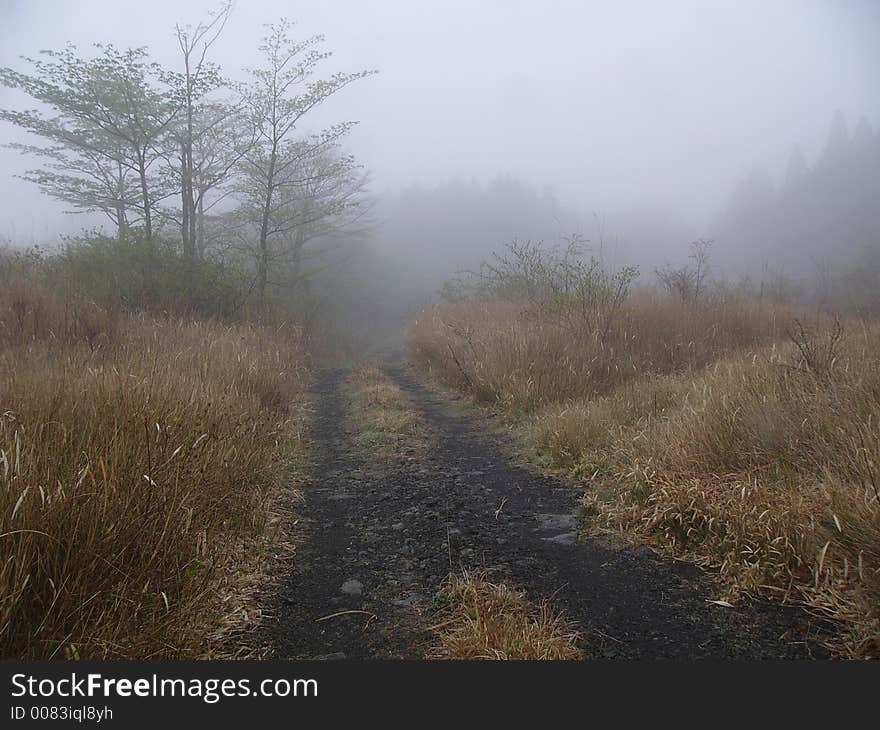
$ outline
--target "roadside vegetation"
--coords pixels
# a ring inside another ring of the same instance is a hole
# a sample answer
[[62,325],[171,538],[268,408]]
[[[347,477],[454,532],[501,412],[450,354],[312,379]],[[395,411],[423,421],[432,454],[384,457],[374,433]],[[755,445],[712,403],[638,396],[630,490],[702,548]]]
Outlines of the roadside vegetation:
[[322,36],[296,40],[289,20],[269,24],[257,49],[260,60],[233,80],[213,59],[214,48],[233,14],[233,2],[224,2],[200,23],[173,28],[179,56],[170,66],[157,63],[148,49],[96,44],[83,52],[71,44],[19,59],[15,68],[0,68],[0,87],[26,98],[26,107],[0,110],[0,118],[27,135],[12,146],[33,160],[23,177],[71,213],[89,213],[107,227],[80,233],[46,249],[0,246],[0,634],[0,656],[7,658],[151,658],[241,655],[256,648],[247,645],[280,565],[289,569],[292,512],[307,450],[302,434],[310,360],[330,286],[310,287],[344,258],[327,237],[364,230],[366,172],[343,147],[352,120],[315,128],[308,113],[372,71],[326,73]]
[[388,377],[377,363],[370,361],[362,361],[354,366],[348,380],[350,420],[354,433],[354,444],[366,458],[382,461],[389,461],[404,458],[418,458],[426,454],[430,439],[429,427],[414,409],[408,397]]
[[301,460],[302,400],[310,368],[300,328],[224,322],[122,309],[77,289],[62,290],[58,260],[6,255],[0,258],[0,536],[4,558],[0,570],[0,652],[6,658],[64,658],[189,657],[213,653],[253,615],[254,574],[268,570],[266,563],[283,552],[283,531],[290,521],[292,471]]
[[880,656],[880,424],[877,417],[880,400],[880,327],[868,321],[803,312],[709,280],[707,245],[695,243],[692,266],[658,272],[659,290],[635,290],[633,272],[612,272],[570,242],[558,249],[518,244],[449,291],[451,301],[421,316],[410,333],[414,359],[439,380],[502,412],[536,462],[574,477],[585,489],[582,512],[592,528],[611,529],[628,538],[646,539],[676,555],[719,568],[731,592],[760,593],[782,600],[800,601],[841,626],[840,653],[856,657]]
[[580,634],[544,600],[538,607],[529,601],[525,594],[503,583],[492,582],[484,571],[463,571],[449,576],[442,587],[439,596],[441,607],[432,618],[434,624],[431,628],[436,637],[436,645],[429,654],[430,659],[490,660],[575,660],[583,658]]

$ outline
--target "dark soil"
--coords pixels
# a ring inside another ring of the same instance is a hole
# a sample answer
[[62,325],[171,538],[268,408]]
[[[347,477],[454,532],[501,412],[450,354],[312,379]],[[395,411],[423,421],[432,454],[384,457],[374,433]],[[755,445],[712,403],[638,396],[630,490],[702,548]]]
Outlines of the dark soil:
[[535,603],[547,597],[581,628],[589,658],[805,658],[824,655],[809,639],[816,632],[807,615],[794,608],[744,600],[729,609],[709,602],[719,591],[709,575],[691,565],[659,558],[648,548],[610,546],[594,538],[577,539],[577,491],[559,481],[511,464],[492,434],[450,399],[425,389],[402,366],[388,366],[387,373],[407,393],[435,433],[428,457],[405,454],[385,465],[359,456],[345,430],[344,370],[326,371],[314,389],[318,407],[313,432],[316,465],[302,511],[306,523],[293,574],[282,590],[270,632],[273,655],[280,658],[423,658],[430,643],[423,618],[446,574],[461,568],[489,568],[494,578],[519,585]]

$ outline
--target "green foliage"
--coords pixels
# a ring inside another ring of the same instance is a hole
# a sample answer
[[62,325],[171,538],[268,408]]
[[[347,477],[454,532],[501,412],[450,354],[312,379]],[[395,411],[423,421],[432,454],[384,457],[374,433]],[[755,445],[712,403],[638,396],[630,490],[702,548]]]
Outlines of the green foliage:
[[336,123],[312,135],[302,135],[298,126],[307,114],[350,84],[377,72],[336,73],[325,78],[316,78],[319,67],[332,54],[319,50],[324,38],[317,35],[298,42],[290,38],[291,22],[283,20],[270,25],[260,47],[264,66],[248,70],[249,80],[237,86],[245,116],[255,131],[253,143],[243,163],[236,189],[239,204],[233,216],[239,225],[250,229],[258,240],[258,246],[251,248],[257,275],[255,295],[260,306],[266,307],[270,271],[280,262],[292,262],[295,275],[301,263],[302,248],[308,240],[324,230],[332,230],[361,207],[364,179],[352,157],[338,154],[337,143],[348,134],[355,122]]
[[150,59],[145,48],[120,50],[111,45],[95,45],[99,53],[90,59],[80,56],[75,46],[68,45],[61,51],[41,51],[39,58],[23,58],[31,66],[30,73],[22,73],[9,68],[0,68],[0,85],[19,90],[47,108],[49,112],[0,110],[0,118],[29,132],[41,140],[43,145],[14,145],[18,150],[44,159],[45,165],[27,173],[23,178],[38,185],[44,193],[70,205],[75,210],[104,212],[120,230],[143,220],[149,235],[154,204],[166,194],[151,169],[162,156],[161,141],[173,121],[180,104],[179,84]]
[[229,264],[219,260],[210,259],[203,261],[190,281],[183,256],[177,243],[159,236],[147,241],[139,231],[134,231],[122,241],[98,234],[92,234],[69,240],[66,248],[51,261],[54,276],[73,289],[80,291],[109,306],[119,306],[131,310],[179,312],[194,311],[204,315],[226,319],[235,318],[246,295],[244,274]]
[[30,277],[44,269],[46,257],[42,249],[36,246],[26,249],[15,249],[0,243],[0,284],[7,284],[16,279]]
[[164,313],[192,313],[227,321],[243,317],[242,305],[248,293],[250,279],[248,274],[230,261],[210,258],[203,260],[191,279],[187,274],[183,255],[177,242],[159,236],[147,241],[140,230],[134,230],[121,240],[93,232],[70,239],[61,251],[48,252],[37,247],[25,250],[0,247],[0,286],[15,281],[30,281],[61,291],[83,296],[107,308]]
[[[9,122],[35,137],[35,143],[11,145],[41,162],[22,176],[74,212],[99,212],[113,222],[117,241],[92,234],[71,242],[63,256],[51,258],[64,279],[93,296],[128,308],[194,310],[228,318],[236,314],[249,293],[263,315],[275,314],[276,297],[287,311],[316,266],[305,267],[308,242],[364,224],[366,174],[338,144],[355,122],[342,122],[308,135],[298,128],[303,117],[345,86],[375,72],[338,73],[318,78],[318,68],[331,54],[320,50],[321,36],[295,42],[289,35],[291,22],[272,24],[260,48],[265,66],[249,70],[247,83],[231,85],[207,54],[227,23],[233,4],[228,1],[197,26],[175,27],[183,67],[173,71],[153,61],[147,48],[122,49],[97,43],[91,56],[70,45],[23,58],[25,69],[0,68],[0,86],[20,91],[35,102],[33,110],[0,109],[0,121]],[[213,207],[231,195],[233,213],[219,214]],[[215,96],[223,89],[234,90],[236,98],[222,101]],[[253,286],[243,284],[248,275],[255,280]]]

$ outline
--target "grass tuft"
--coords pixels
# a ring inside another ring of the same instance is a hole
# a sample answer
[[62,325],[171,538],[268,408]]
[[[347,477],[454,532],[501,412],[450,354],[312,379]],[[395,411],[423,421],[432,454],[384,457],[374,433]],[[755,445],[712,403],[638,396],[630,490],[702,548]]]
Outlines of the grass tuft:
[[355,433],[353,440],[356,446],[371,458],[386,461],[408,456],[420,457],[426,452],[428,441],[428,426],[414,409],[408,398],[383,372],[380,366],[373,362],[363,361],[354,367],[348,381],[351,417]]
[[502,583],[490,582],[485,572],[464,571],[459,574],[450,574],[444,584],[441,595],[444,606],[436,616],[436,622],[432,629],[437,637],[437,645],[428,657],[434,659],[507,660],[574,660],[583,658],[580,634],[544,600],[539,607],[532,606],[524,594]]

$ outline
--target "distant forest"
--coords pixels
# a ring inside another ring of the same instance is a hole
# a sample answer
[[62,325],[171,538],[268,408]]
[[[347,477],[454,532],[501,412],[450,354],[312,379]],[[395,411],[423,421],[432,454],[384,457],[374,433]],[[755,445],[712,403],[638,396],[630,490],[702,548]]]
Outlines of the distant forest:
[[826,145],[812,162],[795,146],[781,181],[775,184],[768,172],[757,170],[737,185],[725,206],[700,228],[672,211],[647,207],[593,212],[586,200],[579,211],[562,205],[549,189],[538,190],[510,176],[499,176],[487,184],[456,179],[433,187],[415,185],[401,192],[384,194],[378,201],[373,252],[390,259],[386,265],[398,270],[397,291],[408,290],[413,296],[439,284],[457,269],[473,269],[500,246],[513,239],[552,242],[575,232],[589,240],[592,251],[601,255],[611,266],[636,265],[641,268],[641,283],[652,284],[656,267],[686,264],[691,240],[711,239],[712,276],[775,298],[842,304],[841,295],[880,288],[880,175],[880,136],[863,117],[851,134],[842,112],[834,115]]
[[838,111],[832,122],[827,142],[816,160],[811,163],[797,146],[792,152],[781,184],[776,187],[765,172],[757,171],[739,184],[727,206],[711,225],[710,237],[717,240],[717,255],[725,261],[765,274],[782,271],[798,279],[819,280],[856,264],[861,268],[868,265],[875,276],[880,264],[880,218],[878,211],[880,197],[880,133],[872,129],[867,119],[862,117],[851,134],[843,114]]

